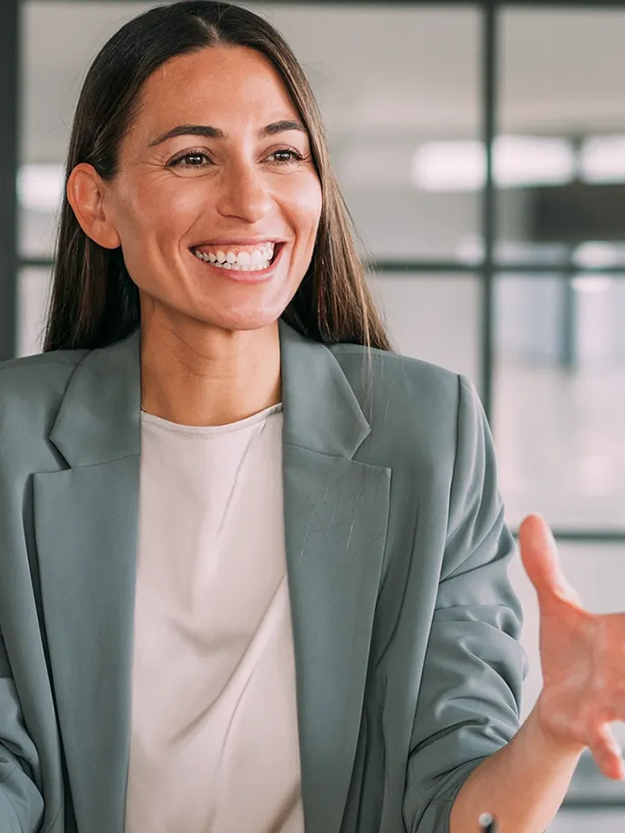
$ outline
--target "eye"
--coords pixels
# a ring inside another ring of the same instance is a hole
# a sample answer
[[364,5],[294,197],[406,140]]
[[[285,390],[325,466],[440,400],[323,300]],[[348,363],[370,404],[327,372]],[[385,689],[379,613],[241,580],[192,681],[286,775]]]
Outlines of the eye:
[[193,168],[197,168],[204,167],[204,165],[189,162],[188,160],[193,160],[204,159],[211,162],[205,152],[197,150],[198,151],[190,151],[172,160],[169,164],[170,167]]
[[298,151],[291,149],[281,149],[272,153],[268,158],[273,158],[280,164],[286,164],[303,161],[303,156]]

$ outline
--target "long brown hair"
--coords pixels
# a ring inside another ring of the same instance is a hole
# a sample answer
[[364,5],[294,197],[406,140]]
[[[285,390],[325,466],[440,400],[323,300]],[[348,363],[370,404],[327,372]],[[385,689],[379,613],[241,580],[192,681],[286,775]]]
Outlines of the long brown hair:
[[[309,84],[293,52],[276,29],[259,16],[242,7],[212,0],[186,0],[150,9],[123,25],[99,52],[88,70],[76,109],[66,162],[65,185],[73,168],[82,161],[91,164],[104,180],[113,180],[118,170],[119,145],[135,117],[143,84],[156,69],[171,58],[217,45],[251,47],[269,58],[281,76],[310,137],[312,153],[324,197],[316,242],[309,268],[282,318],[305,336],[324,343],[348,342],[389,351],[393,348],[371,294],[354,244],[352,220],[338,187],[331,165],[319,111]],[[56,245],[54,270],[43,352],[60,349],[93,348],[109,345],[133,333],[140,324],[139,293],[126,268],[120,248],[112,250],[101,247],[84,233],[64,193]]]

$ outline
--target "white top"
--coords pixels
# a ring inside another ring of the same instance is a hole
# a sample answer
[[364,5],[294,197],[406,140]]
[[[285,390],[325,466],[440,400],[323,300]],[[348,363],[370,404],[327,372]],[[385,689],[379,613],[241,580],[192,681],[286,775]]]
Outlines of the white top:
[[282,479],[282,407],[281,403],[243,420],[223,426],[182,426],[142,411],[142,442],[130,764],[124,833],[303,833],[293,647],[285,557]]

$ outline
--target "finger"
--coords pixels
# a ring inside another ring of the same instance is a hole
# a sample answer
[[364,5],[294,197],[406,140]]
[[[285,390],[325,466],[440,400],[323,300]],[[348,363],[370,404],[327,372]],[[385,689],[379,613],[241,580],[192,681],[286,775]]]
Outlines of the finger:
[[519,545],[521,557],[524,567],[539,597],[539,601],[544,602],[551,598],[556,597],[572,603],[581,607],[582,603],[578,593],[567,580],[561,566],[555,540],[547,524],[541,516],[534,514],[525,518],[519,529]]
[[593,740],[590,746],[594,759],[602,773],[607,777],[616,780],[625,780],[625,764],[622,757],[622,751],[608,726],[604,725],[597,729]]

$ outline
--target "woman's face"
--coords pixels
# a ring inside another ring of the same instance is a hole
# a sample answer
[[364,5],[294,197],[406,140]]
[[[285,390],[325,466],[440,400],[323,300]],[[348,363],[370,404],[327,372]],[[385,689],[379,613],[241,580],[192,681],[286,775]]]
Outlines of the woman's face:
[[276,321],[295,293],[311,261],[322,205],[321,186],[311,158],[309,139],[287,91],[270,61],[252,49],[215,47],[170,60],[148,79],[142,92],[139,112],[121,146],[119,174],[106,184],[103,205],[121,245],[128,271],[141,292],[142,314],[164,323],[191,319],[226,330],[253,330]]

